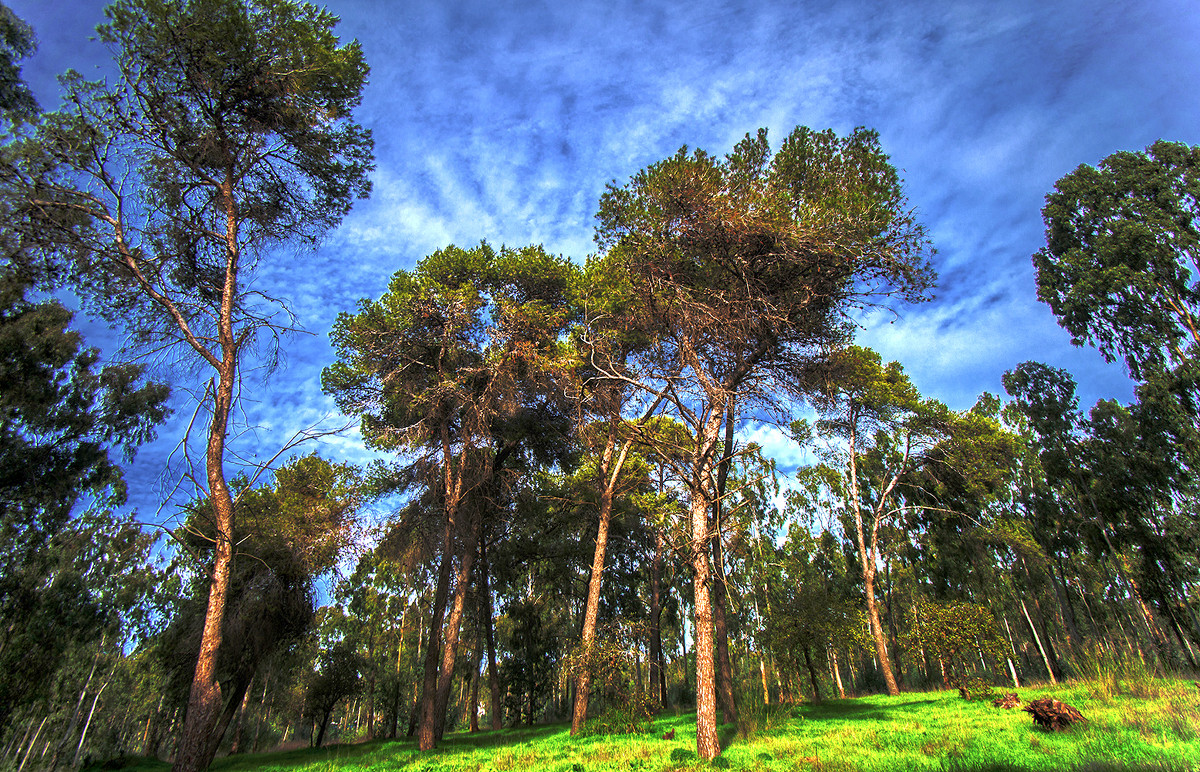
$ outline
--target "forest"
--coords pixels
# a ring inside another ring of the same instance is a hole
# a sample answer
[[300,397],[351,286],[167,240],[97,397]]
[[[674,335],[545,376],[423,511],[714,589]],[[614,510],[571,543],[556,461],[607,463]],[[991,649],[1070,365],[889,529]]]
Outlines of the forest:
[[[374,137],[354,119],[369,68],[357,43],[339,41],[330,12],[297,0],[115,0],[97,34],[113,53],[116,81],[64,74],[62,108],[45,112],[19,77],[35,31],[0,4],[0,205],[4,213],[0,278],[0,525],[0,766],[12,770],[73,768],[110,759],[154,757],[195,772],[228,755],[407,736],[424,753],[456,734],[567,722],[571,736],[637,732],[657,715],[694,711],[697,759],[718,759],[734,729],[758,722],[775,706],[944,689],[974,700],[1034,683],[1056,685],[1116,673],[1195,678],[1200,671],[1200,148],[1163,140],[1072,171],[1045,198],[1046,246],[1033,256],[1039,295],[1074,341],[1126,366],[1136,399],[1081,405],[1072,373],[1031,360],[1003,373],[1004,394],[984,393],[962,412],[920,393],[901,364],[854,343],[863,313],[928,301],[936,284],[932,242],[876,132],[794,129],[773,147],[764,128],[717,156],[689,147],[608,185],[596,207],[594,256],[555,256],[541,246],[448,245],[391,276],[386,293],[340,311],[321,385],[380,460],[356,466],[315,437],[282,446],[255,464],[230,445],[241,403],[269,377],[303,320],[253,282],[267,264],[302,259],[371,191]],[[174,412],[190,414],[170,524],[153,528],[130,514],[122,468]],[[783,427],[809,461],[786,474],[743,430],[751,420]],[[126,349],[109,360],[87,345],[62,297],[123,334]]]

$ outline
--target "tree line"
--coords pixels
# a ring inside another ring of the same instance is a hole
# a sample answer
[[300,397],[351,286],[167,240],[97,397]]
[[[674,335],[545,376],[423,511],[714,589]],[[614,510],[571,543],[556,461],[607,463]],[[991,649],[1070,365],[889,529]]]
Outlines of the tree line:
[[[864,310],[932,299],[932,246],[875,131],[792,130],[774,150],[761,129],[721,156],[687,148],[608,187],[598,203],[595,255],[579,262],[532,246],[451,245],[394,274],[384,295],[342,312],[330,333],[336,356],[321,385],[384,460],[364,469],[286,445],[268,465],[247,465],[238,451],[238,405],[248,378],[269,380],[293,321],[287,302],[256,290],[255,271],[299,246],[315,246],[370,189],[372,136],[352,119],[368,72],[358,44],[338,41],[331,13],[293,0],[117,0],[97,33],[114,54],[114,81],[65,74],[63,107],[44,113],[19,78],[19,61],[34,50],[34,32],[0,5],[0,100],[7,126],[0,167],[6,260],[0,282],[4,423],[0,443],[0,515],[8,544],[0,575],[0,734],[8,767],[54,768],[108,755],[167,755],[178,771],[205,769],[216,755],[299,741],[410,736],[428,751],[450,730],[569,719],[572,733],[633,731],[666,706],[695,706],[699,757],[721,754],[720,725],[740,726],[775,703],[938,685],[975,697],[991,683],[1198,668],[1196,495],[1200,235],[1196,229],[1199,149],[1165,141],[1075,170],[1046,199],[1047,246],[1034,256],[1039,292],[1077,343],[1123,361],[1138,387],[1131,405],[1104,400],[1082,413],[1069,372],[1028,361],[1003,374],[1006,399],[986,393],[963,412],[920,394],[901,366],[852,341]],[[190,411],[176,475],[190,495],[162,542],[126,514],[118,451],[128,458],[156,432],[172,406]],[[53,291],[67,291],[126,335],[125,360],[105,365],[82,342]],[[813,458],[781,486],[780,471],[743,429],[775,425]],[[190,397],[170,400],[165,375],[187,375]],[[389,513],[370,526],[369,506]]]

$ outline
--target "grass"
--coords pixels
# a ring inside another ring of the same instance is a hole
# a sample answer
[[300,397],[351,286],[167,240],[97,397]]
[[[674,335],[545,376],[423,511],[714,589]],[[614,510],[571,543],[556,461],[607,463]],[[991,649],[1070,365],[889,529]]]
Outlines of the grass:
[[[904,693],[897,697],[877,696],[806,704],[788,709],[750,709],[741,729],[727,724],[719,729],[725,753],[713,765],[696,759],[694,714],[661,715],[646,734],[570,737],[568,724],[553,724],[527,729],[448,735],[437,750],[422,754],[412,741],[384,741],[225,758],[213,763],[213,772],[363,772],[367,770],[417,772],[598,772],[606,769],[657,772],[719,768],[756,771],[873,772],[920,769],[941,772],[1023,772],[1060,770],[1074,772],[1200,772],[1200,692],[1188,681],[1159,681],[1142,697],[1086,683],[1017,690],[1023,701],[1051,695],[1080,709],[1089,721],[1066,732],[1051,734],[1035,728],[1027,714],[962,700],[955,691]],[[163,772],[169,765],[147,760],[125,770]],[[660,739],[674,728],[674,741]]]

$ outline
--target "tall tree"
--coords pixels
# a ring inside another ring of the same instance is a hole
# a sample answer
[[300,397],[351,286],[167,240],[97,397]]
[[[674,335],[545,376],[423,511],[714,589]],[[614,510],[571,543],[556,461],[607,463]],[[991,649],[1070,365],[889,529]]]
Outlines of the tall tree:
[[1040,299],[1049,304],[1076,345],[1093,344],[1108,361],[1122,356],[1132,376],[1139,379],[1148,368],[1179,364],[1200,355],[1200,218],[1200,148],[1159,140],[1141,152],[1122,151],[1106,157],[1097,168],[1083,165],[1058,181],[1043,210],[1048,244],[1033,256]]
[[225,470],[227,437],[243,371],[254,366],[250,353],[273,343],[290,326],[279,315],[287,307],[251,287],[258,261],[281,244],[312,245],[347,212],[354,198],[368,194],[372,144],[368,133],[350,120],[368,72],[357,42],[341,46],[333,31],[337,17],[313,6],[289,0],[119,0],[107,10],[108,22],[97,29],[101,40],[113,50],[118,73],[115,83],[89,82],[75,72],[64,75],[65,107],[44,119],[35,133],[10,146],[2,174],[22,203],[15,224],[26,246],[63,265],[90,308],[125,329],[133,346],[143,353],[169,350],[186,364],[207,370],[212,375],[200,401],[208,420],[202,469],[194,484],[210,500],[218,530],[204,632],[175,770],[198,770],[222,701],[215,670],[233,553],[234,505]]
[[906,206],[899,178],[872,131],[858,129],[847,138],[797,127],[773,155],[764,130],[743,139],[724,160],[684,148],[674,156],[635,174],[626,185],[610,184],[599,205],[597,239],[629,298],[627,318],[651,342],[625,371],[610,374],[652,395],[662,394],[693,437],[679,474],[690,494],[689,561],[693,572],[699,756],[709,760],[720,753],[716,729],[709,517],[717,496],[717,469],[721,455],[721,431],[730,401],[736,396],[742,409],[753,409],[755,401],[772,402],[768,382],[787,388],[797,365],[821,346],[847,335],[847,313],[871,299],[894,293],[918,301],[932,281],[925,233]]
[[[413,467],[439,507],[440,557],[423,681],[419,747],[428,751],[440,737],[457,651],[459,629],[485,514],[497,499],[503,470],[518,460],[520,453],[551,448],[554,432],[547,429],[562,424],[560,376],[566,366],[559,338],[570,319],[569,293],[576,278],[571,264],[536,247],[494,250],[485,243],[468,250],[450,246],[423,259],[413,271],[394,274],[388,292],[378,301],[362,301],[358,314],[341,314],[331,334],[340,359],[323,373],[323,385],[344,412],[362,417],[362,431],[369,444],[379,449],[416,451],[422,455]],[[458,568],[454,597],[446,616],[451,574],[455,562]]]

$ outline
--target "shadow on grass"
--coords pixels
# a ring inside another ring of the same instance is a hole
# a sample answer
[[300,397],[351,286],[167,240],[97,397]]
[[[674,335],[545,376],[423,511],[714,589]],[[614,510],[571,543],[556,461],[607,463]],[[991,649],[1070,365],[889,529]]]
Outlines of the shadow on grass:
[[902,716],[906,709],[918,706],[934,704],[936,700],[924,699],[885,705],[851,699],[844,700],[829,700],[818,703],[806,703],[796,714],[808,720],[823,720],[834,719],[850,721],[890,721]]

